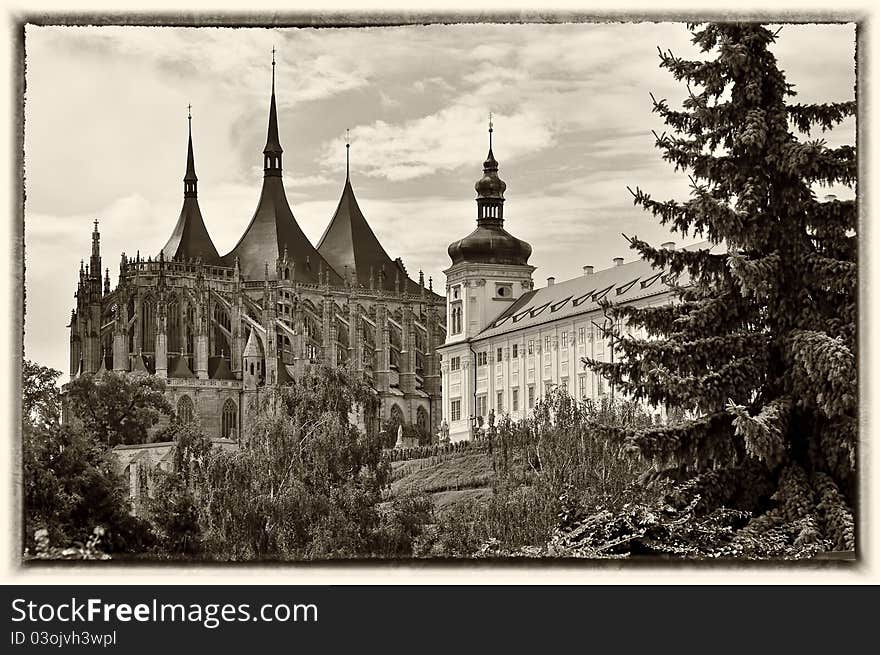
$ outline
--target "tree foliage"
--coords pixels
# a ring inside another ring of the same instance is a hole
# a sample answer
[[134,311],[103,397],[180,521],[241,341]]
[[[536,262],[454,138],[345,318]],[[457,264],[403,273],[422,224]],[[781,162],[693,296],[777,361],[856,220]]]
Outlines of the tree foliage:
[[[35,558],[46,559],[54,554],[73,557],[80,552],[91,552],[89,544],[98,536],[103,538],[104,547],[112,552],[129,551],[141,548],[150,541],[146,525],[130,514],[127,484],[118,473],[108,447],[79,426],[60,425],[60,392],[56,385],[59,372],[24,359],[22,370],[22,469],[25,548],[35,553]],[[65,545],[48,548],[49,543]]]
[[38,529],[45,529],[52,543],[66,544],[87,543],[95,526],[102,526],[106,531],[104,541],[108,550],[112,552],[137,550],[149,541],[146,526],[130,514],[127,483],[116,471],[112,455],[89,435],[74,427],[55,424],[25,432],[23,443],[24,532],[27,546],[34,547],[30,539]]
[[[343,368],[311,367],[296,384],[265,390],[257,404],[249,439],[240,451],[213,450],[201,467],[195,495],[207,553],[216,558],[246,560],[335,558],[374,555],[395,556],[405,549],[402,543],[413,539],[415,524],[404,519],[400,502],[384,512],[380,508],[382,493],[390,481],[390,465],[382,453],[381,435],[375,428],[378,403],[375,393],[367,384],[350,376]],[[358,411],[365,417],[366,430],[360,431],[349,419]],[[411,508],[423,514],[424,506],[411,503]]]
[[173,441],[170,471],[156,467],[152,472],[154,483],[153,495],[146,502],[147,514],[156,537],[155,549],[159,555],[169,557],[201,555],[203,538],[196,499],[198,476],[211,454],[212,444],[197,421],[182,423],[174,421],[163,432],[163,436]]
[[85,431],[95,437],[99,442],[111,447],[121,444],[147,443],[149,430],[158,422],[161,415],[170,415],[171,407],[164,395],[165,383],[160,379],[150,376],[109,371],[96,375],[82,375],[71,381],[67,388],[66,400],[69,410],[82,424]]
[[22,363],[22,419],[28,426],[37,427],[43,427],[59,421],[61,408],[60,393],[57,383],[57,378],[61,375],[61,371],[40,365],[25,358]]
[[[654,136],[664,159],[692,176],[689,200],[657,200],[638,188],[633,200],[669,228],[687,237],[700,236],[727,249],[664,250],[633,237],[630,245],[647,260],[679,279],[677,304],[653,308],[611,307],[607,310],[615,322],[646,329],[648,341],[610,330],[618,358],[613,364],[587,360],[588,365],[635,399],[691,410],[691,419],[682,424],[630,430],[623,436],[628,447],[682,477],[702,480],[702,497],[714,497],[718,508],[734,500],[719,485],[718,471],[757,466],[755,488],[770,479],[771,497],[756,498],[752,511],[769,511],[758,521],[767,531],[787,522],[809,520],[827,545],[853,548],[851,508],[855,489],[856,397],[856,324],[857,221],[855,200],[818,200],[814,188],[836,184],[852,186],[856,183],[856,156],[854,146],[829,147],[822,139],[807,140],[811,129],[828,130],[854,114],[856,103],[790,104],[795,92],[778,66],[771,49],[778,36],[762,25],[728,23],[690,26],[694,42],[707,57],[694,62],[660,51],[660,65],[686,85],[688,95],[680,110],[654,98],[654,108],[671,131]],[[792,503],[804,505],[799,514],[783,509]]]

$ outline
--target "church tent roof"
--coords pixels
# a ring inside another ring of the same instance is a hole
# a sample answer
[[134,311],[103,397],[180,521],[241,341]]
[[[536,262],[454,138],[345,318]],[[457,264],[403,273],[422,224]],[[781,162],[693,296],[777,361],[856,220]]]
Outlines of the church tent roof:
[[381,288],[387,291],[395,291],[398,277],[401,291],[414,294],[420,293],[421,288],[418,283],[409,278],[404,269],[388,255],[368,223],[359,206],[353,191],[350,180],[347,176],[338,207],[317,246],[318,251],[340,276],[356,274],[357,282],[365,287],[369,287],[371,275],[376,288]]
[[161,251],[166,259],[200,259],[207,264],[220,264],[220,257],[209,235],[200,211],[197,195],[197,177],[195,171],[191,129],[191,120],[188,144],[187,167],[184,179],[184,202],[177,222],[168,241]]
[[269,267],[270,276],[274,277],[276,259],[287,249],[288,259],[295,262],[294,280],[308,283],[319,283],[321,274],[329,274],[331,284],[339,285],[342,280],[308,240],[294,217],[287,200],[281,177],[267,176],[264,180],[258,204],[252,219],[244,234],[231,252],[224,256],[225,264],[232,267],[237,256],[241,273],[245,280],[264,280],[266,263]]

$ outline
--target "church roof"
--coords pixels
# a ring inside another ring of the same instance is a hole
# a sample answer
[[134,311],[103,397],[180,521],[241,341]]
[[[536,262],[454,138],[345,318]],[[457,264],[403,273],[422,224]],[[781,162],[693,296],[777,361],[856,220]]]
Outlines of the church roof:
[[262,350],[258,340],[255,335],[253,330],[250,330],[249,337],[246,346],[241,357],[262,357]]
[[208,233],[201,214],[197,198],[193,197],[186,197],[177,222],[168,241],[162,249],[165,258],[170,260],[181,259],[194,259],[201,258],[205,264],[220,264],[220,257]]
[[187,358],[183,356],[179,356],[175,358],[175,362],[172,370],[168,373],[168,377],[173,378],[195,378],[195,376],[189,367]]
[[[210,359],[216,360],[210,374],[210,379],[227,380],[232,380],[236,379],[228,365],[225,358],[223,356]],[[209,359],[209,364],[211,363]]]
[[143,357],[139,354],[132,356],[131,373],[139,375],[149,375],[149,372],[144,362]]
[[[341,197],[337,209],[318,244],[317,250],[341,277],[355,273],[359,283],[366,287],[370,286],[371,275],[376,288],[382,288],[388,291],[396,291],[396,279],[399,274],[400,291],[416,294],[420,292],[420,285],[408,277],[405,271],[385,251],[363,214],[356,199],[349,177],[347,176]],[[384,277],[380,275],[384,271]]]
[[[479,340],[526,329],[550,322],[566,319],[601,310],[600,303],[605,300],[615,303],[629,302],[669,291],[672,284],[686,285],[687,272],[676,280],[669,279],[666,271],[653,268],[647,260],[639,259],[589,274],[581,276],[527,292],[521,296],[473,339]],[[711,246],[710,242],[701,242],[684,248],[688,250],[708,249],[717,254],[724,249],[723,245]]]
[[308,283],[320,283],[322,276],[328,276],[331,285],[338,286],[343,281],[312,245],[298,224],[291,210],[283,187],[281,161],[283,151],[280,144],[275,97],[274,68],[274,56],[273,52],[273,73],[267,139],[264,149],[264,177],[260,197],[254,214],[245,232],[233,249],[223,257],[224,265],[233,266],[238,258],[241,275],[247,280],[264,280],[267,263],[271,276],[275,278],[276,260],[287,250],[288,260],[293,260],[293,280]]
[[225,264],[232,267],[237,256],[241,274],[246,280],[264,280],[266,263],[269,264],[270,274],[274,276],[276,259],[287,249],[289,260],[295,261],[294,280],[308,283],[319,283],[321,273],[330,274],[330,284],[341,285],[341,279],[308,240],[294,217],[287,200],[281,177],[265,176],[258,204],[253,217],[244,234],[231,252],[224,256]]
[[167,259],[194,259],[201,258],[204,263],[211,264],[220,264],[220,257],[208,233],[201,214],[197,197],[197,178],[195,170],[190,117],[190,126],[188,142],[187,165],[184,180],[184,202],[177,222],[168,241],[161,251]]
[[533,250],[528,243],[513,236],[504,229],[503,207],[506,184],[498,175],[498,163],[493,154],[492,145],[493,125],[490,118],[489,129],[489,152],[483,166],[483,177],[476,182],[478,216],[476,229],[467,236],[449,245],[447,250],[453,265],[465,262],[526,266]]

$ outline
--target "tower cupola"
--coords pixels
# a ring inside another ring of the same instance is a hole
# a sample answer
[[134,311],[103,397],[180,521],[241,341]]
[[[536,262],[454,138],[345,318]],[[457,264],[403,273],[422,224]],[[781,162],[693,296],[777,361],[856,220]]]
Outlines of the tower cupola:
[[490,113],[489,132],[489,152],[483,166],[483,177],[475,183],[477,210],[477,227],[471,234],[449,246],[448,253],[454,265],[462,262],[496,264],[527,265],[532,250],[529,244],[513,236],[503,229],[504,220],[503,209],[506,184],[498,175],[498,163],[494,156],[492,146],[493,125]]

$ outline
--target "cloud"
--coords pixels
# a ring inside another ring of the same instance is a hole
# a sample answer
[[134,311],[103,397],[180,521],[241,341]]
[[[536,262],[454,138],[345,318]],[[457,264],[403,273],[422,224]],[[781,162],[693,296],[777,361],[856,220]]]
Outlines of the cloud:
[[[88,259],[93,218],[100,218],[104,263],[115,282],[120,253],[157,253],[171,232],[180,212],[187,137],[186,105],[193,103],[193,133],[202,215],[220,253],[231,250],[249,223],[259,197],[271,75],[270,49],[277,47],[276,85],[287,194],[295,216],[312,243],[316,243],[336,208],[344,179],[344,128],[351,127],[352,181],[363,211],[391,257],[401,256],[414,277],[420,268],[442,288],[448,244],[474,230],[474,189],[487,149],[487,113],[495,113],[494,150],[507,185],[506,228],[532,245],[537,282],[551,274],[562,280],[579,274],[583,264],[609,265],[612,256],[631,256],[620,233],[635,234],[657,243],[676,238],[633,204],[626,187],[638,186],[658,198],[686,198],[688,181],[661,159],[650,130],[664,130],[660,117],[652,113],[649,92],[679,104],[685,89],[657,65],[657,45],[689,58],[695,52],[683,23],[509,24],[480,24],[352,29],[260,29],[96,27],[26,27],[27,83],[25,144],[27,187],[28,354],[53,366],[67,368],[67,322],[80,258]],[[854,26],[785,25],[774,51],[803,102],[848,100],[854,97]],[[853,142],[854,120],[823,136],[832,145]]]

